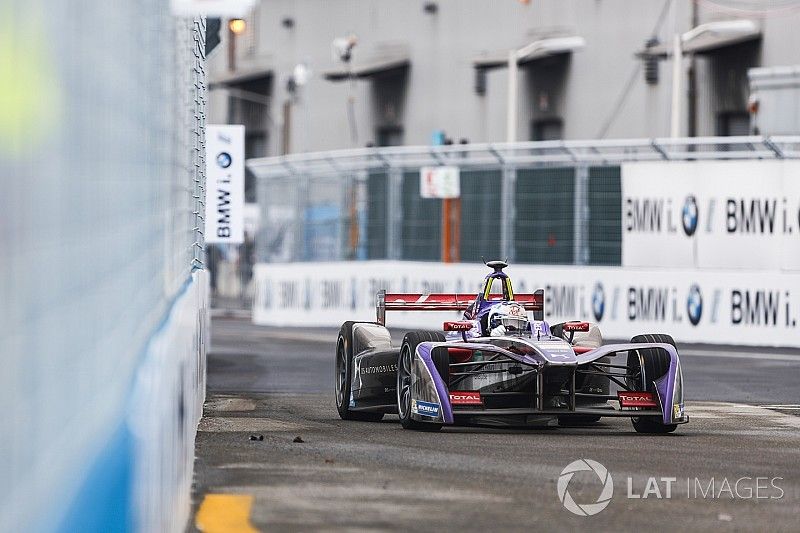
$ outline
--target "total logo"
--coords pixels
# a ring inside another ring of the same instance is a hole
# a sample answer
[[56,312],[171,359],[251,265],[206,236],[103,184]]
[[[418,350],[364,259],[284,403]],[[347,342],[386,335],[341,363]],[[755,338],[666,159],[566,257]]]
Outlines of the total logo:
[[595,286],[592,295],[592,311],[596,322],[600,322],[603,317],[605,309],[605,295],[603,285],[599,282],[595,284]]
[[690,288],[687,297],[687,314],[690,322],[693,326],[697,326],[701,320],[703,308],[703,300],[700,288],[697,284],[693,284]]
[[692,236],[696,231],[698,223],[698,208],[696,198],[691,195],[686,198],[682,211],[682,224],[684,231],[687,236]]

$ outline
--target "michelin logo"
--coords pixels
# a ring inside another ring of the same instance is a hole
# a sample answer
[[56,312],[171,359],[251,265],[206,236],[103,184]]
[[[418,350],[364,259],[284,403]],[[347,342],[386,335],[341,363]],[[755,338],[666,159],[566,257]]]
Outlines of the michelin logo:
[[412,413],[425,416],[431,416],[433,417],[438,416],[440,407],[438,404],[428,402],[420,401],[412,399]]

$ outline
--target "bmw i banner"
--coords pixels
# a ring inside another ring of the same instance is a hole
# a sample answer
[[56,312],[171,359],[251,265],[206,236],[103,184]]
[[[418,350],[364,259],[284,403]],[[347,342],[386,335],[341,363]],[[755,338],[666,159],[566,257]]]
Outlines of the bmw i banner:
[[238,244],[244,241],[244,125],[206,125],[206,182],[205,215],[205,241],[209,243],[223,243]]
[[663,161],[627,163],[622,165],[622,266],[729,269],[798,270],[800,266],[800,161]]
[[249,15],[256,0],[171,0],[171,7],[173,15],[182,16],[191,16],[199,14],[205,15],[211,17],[244,17]]
[[[625,339],[642,332],[667,332],[679,342],[690,342],[763,346],[800,346],[800,272],[720,269],[682,269],[532,265],[512,265],[506,271],[513,280],[515,295],[543,289],[545,318],[552,324],[575,320],[597,324],[607,339]],[[254,269],[255,291],[253,310],[253,323],[276,326],[337,326],[347,320],[375,321],[376,316],[376,291],[416,293],[474,294],[480,290],[486,266],[468,263],[452,264],[404,261],[357,261],[357,262],[257,264]],[[463,313],[456,311],[395,311],[385,318],[389,326],[433,329],[447,321],[461,320]]]

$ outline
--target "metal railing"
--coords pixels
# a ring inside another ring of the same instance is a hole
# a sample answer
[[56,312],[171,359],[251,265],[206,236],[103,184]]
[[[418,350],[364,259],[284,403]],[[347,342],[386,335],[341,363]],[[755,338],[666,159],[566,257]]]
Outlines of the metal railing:
[[675,138],[532,142],[366,148],[297,154],[247,160],[247,168],[256,176],[262,226],[256,240],[256,260],[262,262],[308,261],[356,259],[391,259],[440,260],[441,231],[439,201],[419,198],[419,167],[451,164],[460,168],[462,187],[461,261],[478,261],[482,255],[529,263],[620,264],[620,166],[623,162],[800,158],[800,136],[762,137],[735,137]]

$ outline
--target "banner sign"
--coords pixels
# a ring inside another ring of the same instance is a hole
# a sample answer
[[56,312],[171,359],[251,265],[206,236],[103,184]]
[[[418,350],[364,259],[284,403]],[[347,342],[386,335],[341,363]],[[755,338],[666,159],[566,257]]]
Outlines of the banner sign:
[[727,161],[637,162],[622,164],[622,265],[627,266],[729,269],[800,270],[800,161]]
[[206,156],[205,241],[209,243],[220,243],[239,244],[244,242],[244,125],[206,125]]
[[224,17],[228,18],[249,16],[255,4],[255,0],[171,0],[171,9],[173,14],[179,16],[191,16],[199,14],[211,17]]
[[[598,323],[604,336],[611,339],[627,339],[641,333],[669,333],[678,341],[759,346],[800,346],[800,273],[685,269],[674,270],[610,267],[513,265],[506,270],[512,279],[515,293],[528,293],[540,288],[545,289],[545,316],[550,323],[578,320]],[[477,293],[488,270],[484,265],[378,261],[361,262],[257,264],[254,271],[255,285],[253,321],[258,324],[280,326],[338,326],[346,320],[375,321],[375,296],[378,290],[408,293]],[[459,320],[460,312],[389,312],[386,319],[389,327],[440,329],[444,321]]]
[[422,198],[428,198],[451,199],[460,197],[460,171],[459,167],[453,166],[435,166],[433,167],[421,167],[420,172],[420,193]]

